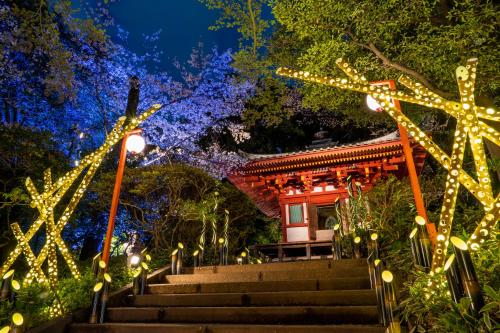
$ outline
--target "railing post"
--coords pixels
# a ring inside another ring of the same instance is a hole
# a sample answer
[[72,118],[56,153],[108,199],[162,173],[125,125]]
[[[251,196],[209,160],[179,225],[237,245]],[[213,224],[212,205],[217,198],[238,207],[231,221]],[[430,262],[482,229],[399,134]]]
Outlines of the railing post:
[[11,289],[11,283],[15,271],[13,269],[4,274],[2,281],[2,287],[0,293],[0,298],[1,300],[9,298],[10,293]]
[[196,269],[199,265],[199,251],[198,249],[193,252],[193,268]]
[[178,245],[177,261],[176,274],[178,275],[182,274],[183,260],[183,251],[184,247],[182,243],[179,242]]
[[104,322],[106,307],[107,303],[109,299],[109,288],[111,281],[111,277],[108,273],[104,273],[103,278],[103,282],[101,298],[101,305],[99,323],[103,323]]
[[410,241],[411,247],[413,260],[415,266],[423,266],[422,256],[421,249],[419,245],[418,238],[417,240],[418,229],[419,228],[415,227],[410,234],[409,239],[410,237]]
[[431,242],[427,234],[426,223],[425,219],[420,216],[416,216],[415,220],[418,226],[417,226],[419,230],[418,235],[418,242],[421,250],[422,260],[422,266],[427,270],[431,268],[432,262],[432,257]]
[[333,259],[336,260],[340,260],[342,257],[341,236],[340,233],[340,224],[336,224],[333,228],[332,246],[333,248]]
[[466,242],[457,237],[451,237],[450,240],[453,245],[463,288],[465,294],[471,301],[471,307],[476,316],[484,305],[484,299],[482,293],[474,267]]
[[353,252],[354,258],[359,259],[361,258],[361,246],[360,248],[361,237],[357,236],[356,236],[353,241],[354,243],[353,248]]
[[382,275],[383,265],[382,261],[379,259],[375,259],[373,262],[374,271],[373,275],[374,281],[374,286],[376,294],[377,301],[377,305],[379,316],[379,321],[383,326],[387,325],[387,313],[385,299],[385,295],[383,285]]
[[384,270],[381,275],[384,282],[384,292],[386,308],[387,316],[389,327],[388,329],[390,333],[400,333],[401,329],[398,315],[396,314],[397,302],[393,283],[393,275],[389,270]]
[[103,282],[97,282],[94,287],[93,289],[94,295],[93,297],[91,315],[89,321],[90,324],[96,324],[98,320],[98,309],[100,296],[103,286]]
[[171,273],[172,275],[176,275],[177,273],[177,267],[178,253],[179,249],[175,249],[171,254]]
[[135,296],[140,294],[140,284],[142,269],[142,267],[138,267],[133,274],[133,295]]
[[449,289],[452,298],[455,303],[459,303],[460,300],[463,296],[463,288],[458,267],[457,260],[455,260],[455,254],[452,254],[445,263],[444,270],[445,271]]
[[141,265],[141,272],[140,291],[140,295],[144,295],[147,285],[147,277],[149,269],[149,266],[144,262],[142,262]]
[[92,260],[92,271],[95,277],[97,277],[99,273],[99,266],[101,259],[101,254],[100,252],[94,256]]
[[218,239],[219,249],[219,265],[221,266],[225,265],[224,252],[224,242],[225,242],[224,238],[220,238]]

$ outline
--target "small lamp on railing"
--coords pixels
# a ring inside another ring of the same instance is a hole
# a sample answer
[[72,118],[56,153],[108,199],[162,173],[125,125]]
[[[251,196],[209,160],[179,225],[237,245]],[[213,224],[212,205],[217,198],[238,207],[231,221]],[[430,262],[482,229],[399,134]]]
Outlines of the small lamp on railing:
[[11,318],[11,333],[20,333],[24,332],[24,318],[21,313],[16,312],[16,313],[13,314]]
[[397,313],[396,314],[397,303],[394,286],[393,275],[389,270],[384,270],[381,275],[384,282],[384,292],[386,309],[389,326],[389,332],[393,333],[397,333],[401,332],[400,323]]
[[92,271],[95,277],[96,276],[97,278],[98,274],[99,268],[99,263],[101,260],[101,252],[99,252],[93,257],[92,262]]
[[361,250],[360,246],[361,241],[361,237],[357,236],[355,236],[353,242],[354,240],[354,247],[353,252],[354,256],[356,259],[360,259],[361,257]]
[[421,216],[416,216],[415,220],[418,226],[419,231],[418,234],[418,243],[420,247],[421,251],[422,259],[422,264],[421,266],[427,269],[430,269],[432,262],[431,242],[427,234],[426,223],[425,219]]
[[340,260],[342,257],[342,253],[340,229],[340,225],[338,222],[333,228],[332,246],[333,254],[333,259],[336,260]]
[[176,249],[172,251],[171,256],[171,273],[172,275],[176,275],[177,273],[177,267],[178,255],[179,249]]
[[182,274],[183,260],[183,253],[184,245],[180,242],[179,241],[178,246],[177,261],[176,274]]
[[224,238],[220,238],[218,239],[219,249],[219,265],[224,265],[225,260],[224,259],[224,253],[225,251],[224,246],[224,242],[225,242]]
[[242,251],[240,255],[240,257],[242,260],[242,264],[246,264],[248,263],[247,252],[243,251]]
[[13,304],[16,300],[17,296],[17,294],[21,288],[21,284],[16,280],[13,279],[11,282],[11,289],[10,300]]
[[94,293],[93,297],[91,315],[89,321],[90,324],[96,324],[98,320],[98,310],[100,297],[102,290],[103,286],[103,282],[100,282],[96,283],[93,289],[93,293]]
[[200,253],[199,249],[198,249],[194,251],[192,255],[193,255],[193,268],[196,269],[199,265],[199,253]]
[[100,260],[98,264],[98,269],[96,279],[99,280],[102,276],[104,273],[106,269],[106,262],[105,262],[102,260]]

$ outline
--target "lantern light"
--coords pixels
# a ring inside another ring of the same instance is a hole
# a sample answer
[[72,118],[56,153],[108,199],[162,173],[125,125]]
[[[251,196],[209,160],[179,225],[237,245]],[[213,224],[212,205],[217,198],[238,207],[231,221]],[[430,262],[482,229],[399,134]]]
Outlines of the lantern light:
[[131,266],[137,266],[140,262],[140,256],[134,254],[134,255],[131,256],[130,263]]
[[22,326],[24,322],[24,318],[23,317],[20,313],[17,312],[12,315],[12,323],[16,326]]
[[134,154],[136,154],[140,153],[144,150],[145,146],[145,140],[141,135],[137,134],[133,134],[129,136],[128,135],[126,142],[126,149],[130,152]]
[[369,109],[376,112],[380,112],[384,110],[383,109],[379,103],[370,95],[367,94],[366,98],[366,102]]

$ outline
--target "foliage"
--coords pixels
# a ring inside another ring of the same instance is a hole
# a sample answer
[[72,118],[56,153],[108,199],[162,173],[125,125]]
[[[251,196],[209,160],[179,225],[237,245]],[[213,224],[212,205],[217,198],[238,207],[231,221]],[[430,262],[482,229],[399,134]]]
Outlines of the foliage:
[[458,304],[452,304],[452,310],[443,314],[439,319],[438,326],[435,331],[440,332],[453,332],[462,333],[485,332],[497,332],[500,328],[500,293],[489,286],[485,286],[484,289],[485,293],[489,300],[480,311],[479,318],[470,314],[470,304],[471,302],[469,298],[462,298]]
[[[133,230],[144,235],[143,239],[150,249],[155,252],[173,247],[179,241],[192,248],[197,247],[204,213],[208,224],[212,221],[221,226],[224,220],[224,210],[230,211],[229,248],[235,249],[242,245],[251,242],[257,234],[261,232],[259,225],[263,221],[254,205],[240,192],[228,183],[218,181],[199,169],[180,163],[172,163],[125,170],[122,186],[121,203],[124,208],[123,215],[123,221],[117,226],[118,230],[126,230],[130,236]],[[112,189],[107,185],[114,180],[114,171],[102,175],[91,187],[90,191],[95,193],[97,198],[91,209],[98,211],[107,209],[107,202],[99,198],[110,198]],[[215,196],[218,202],[215,210]],[[218,227],[218,232],[223,229]],[[217,235],[215,240],[221,236]]]
[[[407,292],[407,297],[400,302],[400,306],[403,319],[409,323],[412,327],[417,327],[420,333],[421,329],[427,330],[435,325],[438,316],[451,308],[451,299],[447,287],[445,276],[442,274],[437,274],[431,277],[428,273],[420,271],[412,271],[408,277],[408,281],[404,283],[404,287],[403,292]],[[429,282],[433,282],[436,287],[429,291]]]
[[9,252],[5,249],[13,246],[9,224],[17,222],[24,226],[33,220],[35,211],[29,207],[29,196],[25,188],[25,181],[28,176],[37,182],[43,178],[43,171],[47,168],[51,168],[53,175],[61,174],[67,166],[63,154],[57,150],[57,145],[49,133],[21,126],[0,126],[0,243],[1,252],[0,261],[4,260],[4,255]]
[[257,50],[264,45],[265,41],[264,33],[272,25],[273,21],[269,21],[262,18],[263,7],[267,4],[268,0],[241,0],[237,1],[217,0],[199,0],[211,10],[217,10],[221,11],[221,15],[214,25],[209,28],[211,30],[217,30],[223,28],[236,28],[241,35],[240,43],[240,47],[243,47],[243,42],[251,41],[251,47],[253,54],[256,54]]
[[[456,84],[451,72],[467,58],[476,57],[480,59],[482,76],[477,90],[479,94],[491,97],[498,96],[495,78],[498,74],[494,52],[499,37],[495,33],[496,19],[494,4],[490,1],[470,1],[452,2],[432,1],[410,2],[395,1],[389,2],[357,1],[308,1],[278,0],[273,3],[273,13],[278,21],[286,30],[286,36],[302,46],[299,50],[292,49],[296,56],[294,63],[284,65],[297,67],[314,73],[335,74],[335,60],[340,57],[348,58],[370,80],[379,80],[401,71],[414,76],[435,90],[441,89],[447,92],[456,93]],[[353,94],[315,85],[306,85],[303,90],[305,95],[304,104],[314,108],[328,107],[360,118],[366,118],[358,112],[360,99]],[[287,49],[282,49],[281,53],[286,53]]]

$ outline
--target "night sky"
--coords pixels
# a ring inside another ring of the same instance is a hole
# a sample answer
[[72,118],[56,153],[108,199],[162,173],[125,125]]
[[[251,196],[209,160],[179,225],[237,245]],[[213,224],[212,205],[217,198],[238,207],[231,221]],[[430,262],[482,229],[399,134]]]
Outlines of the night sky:
[[121,0],[111,5],[111,12],[117,24],[130,33],[127,47],[141,56],[145,52],[143,35],[149,35],[161,29],[160,39],[157,43],[159,48],[163,53],[162,62],[156,65],[162,70],[173,71],[172,63],[175,58],[184,63],[188,58],[192,50],[201,40],[207,53],[213,46],[217,46],[220,52],[229,48],[236,50],[238,43],[238,35],[233,29],[224,29],[217,31],[209,31],[208,27],[214,23],[218,16],[217,11],[210,11],[203,5],[196,0]]

